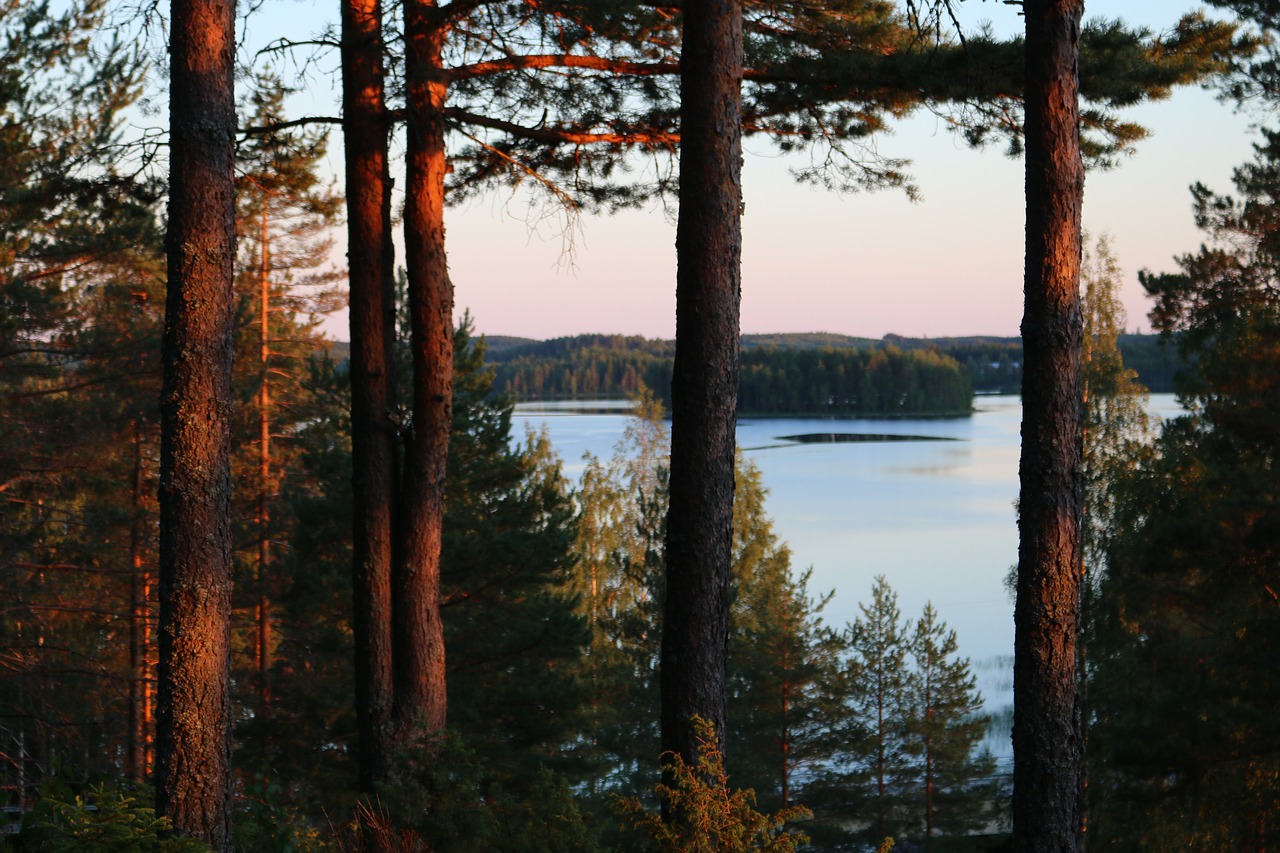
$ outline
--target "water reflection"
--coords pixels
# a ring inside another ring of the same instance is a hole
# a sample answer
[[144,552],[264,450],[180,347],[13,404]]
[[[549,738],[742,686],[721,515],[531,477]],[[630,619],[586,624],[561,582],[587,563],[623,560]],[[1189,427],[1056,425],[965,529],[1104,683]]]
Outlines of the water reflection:
[[959,439],[943,437],[901,434],[833,432],[809,433],[793,435],[778,436],[778,440],[802,444],[826,444],[872,442],[942,441],[954,441]]

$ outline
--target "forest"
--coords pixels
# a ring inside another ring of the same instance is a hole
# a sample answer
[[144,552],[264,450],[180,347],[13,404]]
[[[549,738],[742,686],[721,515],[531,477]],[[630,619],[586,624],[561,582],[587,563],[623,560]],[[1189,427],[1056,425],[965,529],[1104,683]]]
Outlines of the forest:
[[[919,339],[890,335],[878,341],[826,333],[742,335],[742,367],[738,398],[739,412],[750,415],[860,416],[881,417],[900,415],[953,416],[969,411],[972,393],[1017,393],[1021,386],[1022,341],[1015,338],[983,337]],[[623,336],[582,335],[545,341],[505,338],[490,342],[490,362],[495,368],[498,389],[513,394],[518,401],[569,399],[624,399],[644,389],[669,389],[674,342]],[[1153,393],[1173,392],[1176,367],[1175,346],[1156,335],[1122,333],[1117,344],[1125,364],[1137,372],[1138,380]]]
[[[933,351],[904,352],[892,346],[882,350],[824,349],[776,349],[771,347],[746,349],[742,352],[737,400],[740,413],[750,415],[862,416],[957,416],[971,409],[972,387],[959,362]],[[549,399],[624,399],[647,389],[670,389],[672,367],[671,346],[664,342],[622,342],[622,347],[592,344],[592,336],[585,336],[579,345],[559,356],[523,356],[512,353],[494,360],[497,386],[520,400]],[[668,394],[661,399],[669,407]]]
[[[1082,20],[1080,0],[1024,0],[1025,39],[953,32],[949,3],[824,0],[820,3],[431,0],[345,0],[327,37],[236,58],[237,10],[224,0],[176,0],[126,21],[108,3],[0,1],[0,741],[8,849],[34,851],[892,851],[1267,851],[1280,829],[1280,675],[1280,525],[1275,468],[1280,437],[1280,133],[1265,129],[1229,188],[1193,186],[1191,208],[1204,243],[1173,259],[1174,273],[1141,272],[1159,342],[1129,336],[1109,239],[1081,238],[1084,168],[1111,165],[1143,135],[1122,109],[1193,83],[1274,110],[1277,94],[1274,9],[1259,0],[1214,0],[1222,21],[1191,12],[1166,34]],[[761,473],[733,445],[736,412],[843,415],[968,412],[974,392],[1017,384],[1023,413],[1015,600],[1013,773],[1002,773],[980,745],[989,724],[971,665],[941,612],[902,613],[888,578],[877,579],[847,625],[823,619],[829,599],[774,532]],[[1020,341],[744,337],[739,334],[742,137],[814,157],[808,179],[832,190],[911,189],[903,164],[875,153],[874,135],[917,108],[941,111],[971,145],[1001,141],[1027,162],[1026,312]],[[675,342],[598,335],[539,344],[484,340],[469,315],[455,324],[444,228],[444,206],[531,181],[560,208],[596,213],[666,198],[678,209]],[[636,411],[622,443],[571,481],[546,433],[511,434],[517,396],[607,393],[632,394]],[[337,77],[341,116],[295,113],[292,96],[323,72]],[[1149,417],[1143,379],[1174,386],[1185,413],[1163,423]],[[351,319],[345,348],[320,333],[324,319],[345,308]],[[269,60],[324,49],[296,80]]]

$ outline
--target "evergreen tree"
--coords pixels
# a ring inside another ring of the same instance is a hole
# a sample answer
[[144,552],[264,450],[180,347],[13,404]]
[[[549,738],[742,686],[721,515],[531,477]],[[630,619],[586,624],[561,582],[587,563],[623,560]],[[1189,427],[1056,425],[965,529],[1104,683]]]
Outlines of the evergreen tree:
[[1276,388],[1280,334],[1280,301],[1276,297],[1276,187],[1280,185],[1280,137],[1266,132],[1253,161],[1235,171],[1236,196],[1218,196],[1198,184],[1193,190],[1197,222],[1210,238],[1198,252],[1178,258],[1181,273],[1142,276],[1144,286],[1156,300],[1152,323],[1194,358],[1180,378],[1183,398],[1192,412],[1165,425],[1153,458],[1120,482],[1091,646],[1092,747],[1098,756],[1091,779],[1095,845],[1115,848],[1265,850],[1276,831],[1277,742],[1271,721],[1280,693],[1270,657],[1279,637],[1274,590],[1280,588],[1274,466],[1278,448]]
[[996,762],[989,753],[976,754],[987,727],[987,717],[981,713],[982,700],[967,658],[959,658],[957,635],[939,620],[932,604],[927,604],[908,641],[913,664],[907,683],[908,708],[905,746],[912,764],[911,812],[918,822],[907,835],[922,833],[925,850],[934,849],[936,837],[961,837],[984,827],[992,817],[995,791],[989,781]]
[[1024,5],[1025,26],[1026,243],[1022,332],[1024,349],[1022,448],[1019,469],[1017,597],[1015,606],[1013,850],[1017,853],[1070,853],[1080,848],[1083,765],[1083,741],[1077,696],[1081,585],[1080,520],[1082,505],[1081,353],[1083,331],[1079,292],[1084,171],[1081,152],[1080,39],[1084,0],[1028,0]]
[[101,34],[105,8],[100,4],[9,3],[0,6],[0,399],[0,589],[6,602],[0,632],[8,649],[2,690],[4,750],[16,758],[10,778],[21,798],[32,792],[56,759],[90,771],[145,777],[151,752],[153,600],[158,371],[163,281],[155,185],[138,175],[118,145],[125,110],[137,99],[146,64],[139,55]]
[[[665,455],[666,433],[652,398],[642,398],[626,434],[608,462],[589,457],[579,492],[578,564],[572,585],[593,634],[586,669],[592,694],[585,738],[606,776],[596,782],[599,788],[639,793],[652,784],[657,746],[655,710],[658,622],[661,597],[661,525],[666,513]],[[726,734],[732,757],[727,766],[736,786],[755,789],[766,806],[799,802],[809,796],[805,782],[839,749],[835,721],[842,714],[841,635],[821,623],[820,612],[826,600],[810,598],[806,575],[793,575],[788,548],[777,540],[764,506],[765,494],[759,470],[739,455],[737,462],[733,556],[733,591],[728,656],[730,725]]]
[[234,93],[235,4],[222,0],[172,0],[170,54],[170,176],[166,246],[169,269],[163,354],[164,378],[161,401],[159,592],[160,600],[156,778],[158,815],[171,819],[175,832],[207,841],[218,852],[231,850],[231,707],[230,632],[232,577],[230,437],[235,221],[234,159],[236,119]]
[[447,641],[455,651],[450,657],[449,699],[453,731],[463,734],[483,764],[510,788],[521,791],[536,778],[539,762],[566,767],[563,753],[578,736],[577,714],[585,690],[579,673],[587,641],[584,618],[574,611],[575,600],[563,590],[574,566],[575,517],[558,459],[545,435],[531,434],[520,448],[511,447],[511,400],[493,391],[493,372],[484,367],[484,343],[472,339],[469,318],[455,332],[454,435],[451,444],[442,565],[442,611]]
[[734,597],[730,608],[728,769],[736,787],[753,789],[764,807],[785,809],[805,801],[804,781],[839,751],[837,720],[843,707],[842,657],[848,642],[843,634],[823,624],[820,614],[832,594],[814,600],[807,589],[812,570],[797,575],[792,571],[790,550],[777,540],[763,505],[767,490],[762,486],[760,469],[739,455],[735,488],[734,565]]
[[[739,0],[689,0],[681,6],[679,216],[677,226],[676,348],[672,376],[672,454],[665,550],[666,575],[660,671],[662,748],[664,756],[679,755],[686,765],[697,765],[702,742],[691,727],[695,717],[705,720],[724,753],[727,718],[726,676],[732,558],[735,447],[740,333],[742,210],[741,166],[743,123],[743,3]],[[683,821],[683,816],[670,812],[664,802],[664,817]]]
[[[455,711],[451,727],[473,765],[462,774],[482,788],[499,782],[512,796],[526,794],[541,762],[571,772],[578,766],[567,758],[574,745],[585,678],[578,674],[587,637],[572,595],[565,592],[573,558],[574,516],[557,460],[542,437],[534,436],[520,448],[511,446],[511,401],[492,391],[492,374],[483,366],[483,347],[465,324],[456,331],[455,423],[444,563],[445,627],[458,652],[452,659],[451,697]],[[291,549],[281,555],[280,626],[268,753],[277,776],[288,781],[289,793],[318,810],[349,802],[352,791],[356,721],[347,702],[353,682],[349,568],[351,543],[340,520],[351,511],[348,377],[328,361],[317,361],[311,385],[319,414],[301,427],[302,462],[316,488],[293,491],[291,512],[298,518]],[[314,759],[317,742],[334,758],[321,763]],[[401,756],[420,769],[423,757],[410,751]]]
[[354,700],[357,723],[360,788],[370,794],[389,778],[391,743],[390,721],[394,691],[392,683],[391,594],[395,496],[398,490],[398,459],[394,360],[396,305],[389,146],[390,122],[386,104],[383,11],[381,0],[341,0],[341,50],[345,183],[350,303],[350,407],[353,610],[352,629],[356,658]]
[[[253,709],[253,729],[265,725],[270,711],[276,600],[284,581],[274,576],[273,566],[281,550],[288,548],[292,528],[286,492],[311,486],[299,477],[297,433],[317,413],[307,384],[312,358],[327,346],[317,328],[321,320],[345,302],[336,288],[339,272],[330,264],[331,230],[338,222],[341,200],[320,177],[327,146],[324,135],[287,130],[252,133],[237,149],[237,320],[235,381],[238,406],[232,427],[236,436],[233,466],[237,483],[237,609],[251,614],[242,646],[251,651],[248,670],[238,682],[254,689]],[[246,100],[245,126],[267,129],[283,121],[286,90],[275,76],[260,75]]]
[[897,837],[908,823],[905,814],[905,790],[911,767],[906,733],[910,710],[907,700],[907,661],[909,638],[897,604],[897,597],[884,576],[878,576],[873,586],[871,603],[858,605],[862,615],[848,627],[850,654],[847,666],[848,706],[845,727],[847,745],[841,759],[850,766],[838,774],[839,784],[846,786],[849,799],[842,804],[845,814],[855,814],[868,823],[864,832],[856,833],[865,841],[877,846],[884,838]]

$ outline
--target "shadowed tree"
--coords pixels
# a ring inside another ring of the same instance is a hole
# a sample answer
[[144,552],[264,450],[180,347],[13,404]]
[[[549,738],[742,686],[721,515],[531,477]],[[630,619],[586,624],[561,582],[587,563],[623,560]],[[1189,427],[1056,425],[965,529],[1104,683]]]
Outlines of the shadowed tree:
[[233,86],[234,4],[231,0],[172,0],[170,119],[170,200],[167,242],[169,277],[163,352],[164,376],[161,412],[160,530],[160,614],[156,776],[158,813],[170,819],[177,832],[203,839],[216,850],[231,850],[230,729],[231,720],[229,659],[231,590],[230,469],[230,429],[235,213],[234,159],[236,116]]
[[1166,422],[1151,454],[1117,483],[1093,633],[1090,691],[1095,770],[1091,778],[1091,844],[1102,849],[1163,851],[1201,849],[1259,852],[1274,848],[1280,803],[1275,781],[1280,770],[1280,744],[1273,721],[1280,694],[1273,652],[1280,639],[1280,534],[1275,469],[1280,453],[1280,240],[1280,207],[1280,135],[1267,131],[1255,149],[1255,159],[1234,170],[1235,193],[1220,195],[1199,184],[1192,188],[1196,223],[1207,235],[1198,251],[1178,257],[1179,273],[1140,276],[1153,300],[1152,325],[1174,340],[1187,359],[1178,378],[1180,397],[1190,413]]
[[789,548],[777,540],[764,505],[767,494],[760,470],[739,452],[735,485],[733,595],[730,615],[728,739],[732,760],[728,767],[737,787],[754,789],[763,806],[787,808],[799,802],[812,807],[805,786],[839,750],[841,738],[837,721],[844,709],[842,658],[847,649],[847,635],[823,624],[820,613],[833,594],[813,598],[807,588],[813,570],[793,573]]
[[399,480],[394,372],[395,316],[394,257],[391,229],[391,183],[388,152],[389,120],[386,110],[382,3],[377,0],[343,0],[341,44],[343,83],[343,122],[349,279],[351,356],[350,360],[353,515],[353,630],[355,649],[355,703],[358,727],[360,787],[369,794],[389,772],[392,687],[391,586],[395,500]]
[[738,380],[741,234],[741,164],[743,45],[741,0],[698,0],[684,5],[681,78],[680,214],[677,229],[676,347],[672,385],[672,446],[666,548],[666,582],[660,670],[663,754],[680,756],[686,766],[698,766],[702,744],[694,727],[695,716],[705,720],[717,742],[722,744],[726,725],[726,667],[732,538],[736,404]]

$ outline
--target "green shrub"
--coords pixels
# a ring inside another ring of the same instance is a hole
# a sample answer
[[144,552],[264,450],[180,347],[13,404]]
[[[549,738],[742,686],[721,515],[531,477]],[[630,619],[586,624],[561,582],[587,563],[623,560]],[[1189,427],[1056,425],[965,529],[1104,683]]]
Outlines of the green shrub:
[[755,792],[751,789],[731,789],[720,750],[709,722],[695,717],[700,756],[696,765],[687,765],[679,755],[666,754],[671,784],[659,783],[654,790],[678,819],[664,821],[660,815],[647,810],[638,798],[620,798],[616,805],[621,816],[643,835],[649,848],[657,853],[747,853],[752,850],[770,853],[792,853],[810,841],[803,833],[787,830],[786,823],[812,817],[808,809],[792,806],[769,816],[757,810]]
[[209,849],[205,844],[189,838],[165,837],[172,827],[168,819],[157,816],[153,807],[143,795],[102,785],[91,786],[82,794],[77,794],[65,783],[56,778],[46,783],[34,808],[23,817],[21,832],[8,840],[8,849],[41,853],[208,853]]

